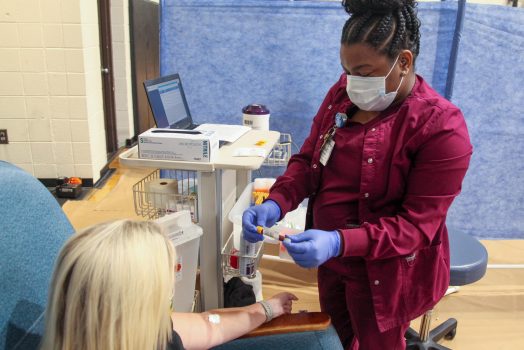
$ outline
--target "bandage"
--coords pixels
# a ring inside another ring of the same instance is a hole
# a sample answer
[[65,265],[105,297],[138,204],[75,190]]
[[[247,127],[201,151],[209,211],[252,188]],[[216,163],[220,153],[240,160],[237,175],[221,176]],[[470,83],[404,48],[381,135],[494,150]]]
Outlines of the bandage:
[[216,314],[209,314],[208,317],[208,321],[212,324],[220,324],[221,318],[220,320],[220,315]]

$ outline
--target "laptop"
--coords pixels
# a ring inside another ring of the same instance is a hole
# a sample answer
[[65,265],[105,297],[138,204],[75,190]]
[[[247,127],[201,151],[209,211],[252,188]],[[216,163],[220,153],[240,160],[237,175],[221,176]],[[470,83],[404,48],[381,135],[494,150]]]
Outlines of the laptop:
[[157,128],[185,129],[188,130],[212,130],[216,132],[221,145],[226,142],[234,142],[251,128],[241,125],[205,124],[198,125],[194,123],[187,103],[179,74],[172,74],[155,79],[144,81],[144,86],[148,100]]
[[158,128],[189,129],[195,129],[198,125],[194,124],[191,116],[185,96],[180,78],[178,74],[173,74],[156,79],[144,81],[144,85],[149,104],[156,124]]

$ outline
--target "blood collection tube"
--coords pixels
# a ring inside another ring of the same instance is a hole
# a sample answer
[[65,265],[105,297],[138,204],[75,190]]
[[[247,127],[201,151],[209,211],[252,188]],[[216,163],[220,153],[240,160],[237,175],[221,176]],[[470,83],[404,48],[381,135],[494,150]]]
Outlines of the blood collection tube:
[[275,227],[270,228],[261,226],[257,226],[257,231],[258,233],[278,241],[283,241],[285,237],[283,236],[285,235],[281,235],[279,229]]

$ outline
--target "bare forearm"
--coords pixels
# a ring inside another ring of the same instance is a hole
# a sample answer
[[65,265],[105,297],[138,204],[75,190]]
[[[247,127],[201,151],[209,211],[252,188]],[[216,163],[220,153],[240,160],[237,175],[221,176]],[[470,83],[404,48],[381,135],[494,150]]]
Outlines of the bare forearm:
[[247,333],[256,328],[265,322],[266,316],[263,307],[257,303],[245,307],[215,310],[211,310],[200,314],[195,314],[177,313],[173,314],[173,326],[175,330],[180,336],[183,342],[184,346],[187,350],[198,349],[206,349],[226,342],[239,337]]

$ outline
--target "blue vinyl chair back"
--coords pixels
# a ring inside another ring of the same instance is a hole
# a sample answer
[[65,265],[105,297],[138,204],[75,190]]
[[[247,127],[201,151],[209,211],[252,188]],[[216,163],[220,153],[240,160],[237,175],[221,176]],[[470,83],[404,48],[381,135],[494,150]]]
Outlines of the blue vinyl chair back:
[[48,289],[51,278],[55,260],[62,245],[74,230],[61,208],[47,189],[35,178],[26,172],[9,163],[0,161],[0,219],[2,224],[0,234],[0,350],[23,349],[37,349],[43,329],[45,309]]

